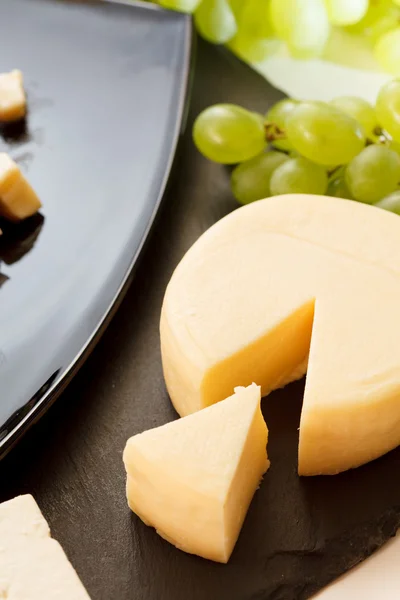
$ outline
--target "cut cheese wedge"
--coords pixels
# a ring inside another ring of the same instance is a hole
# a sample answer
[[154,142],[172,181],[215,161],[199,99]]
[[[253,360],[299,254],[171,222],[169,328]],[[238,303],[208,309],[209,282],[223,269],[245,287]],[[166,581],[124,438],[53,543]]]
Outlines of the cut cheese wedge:
[[0,121],[7,122],[15,121],[23,118],[26,113],[26,98],[23,83],[23,77],[21,71],[17,70],[14,70],[8,73],[4,73],[0,74]]
[[35,501],[31,495],[24,495],[0,504],[0,598],[15,600],[90,600],[88,595],[58,542],[50,537],[50,530]]
[[35,192],[24,176],[16,163],[5,153],[0,153],[0,215],[12,221],[19,221],[35,214],[41,207],[41,203]]
[[128,440],[124,453],[124,460],[127,473],[127,493],[129,506],[146,524],[156,528],[158,534],[183,551],[223,563],[227,562],[235,545],[250,503],[263,475],[269,467],[266,451],[268,432],[260,410],[260,388],[254,384],[246,388],[237,388],[234,395],[216,405],[182,419],[135,436]]
[[263,395],[302,376],[308,369],[300,428],[299,473],[304,475],[333,474],[366,463],[400,444],[400,220],[397,216],[370,206],[334,198],[300,195],[272,197],[243,207],[221,220],[198,240],[179,264],[168,286],[163,305],[160,328],[164,375],[172,401],[180,415],[187,415],[224,398],[237,385],[248,385],[252,380],[261,385]]

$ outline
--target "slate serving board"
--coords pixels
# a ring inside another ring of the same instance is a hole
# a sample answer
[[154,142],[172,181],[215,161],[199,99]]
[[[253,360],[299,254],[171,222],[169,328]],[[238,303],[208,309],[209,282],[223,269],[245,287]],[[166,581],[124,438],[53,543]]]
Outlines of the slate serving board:
[[165,389],[161,369],[158,329],[159,315],[165,287],[176,263],[202,232],[236,206],[229,188],[229,171],[207,161],[198,154],[191,141],[191,125],[198,112],[211,103],[222,101],[237,102],[262,113],[280,94],[228,52],[199,41],[194,74],[194,84],[187,130],[178,153],[178,160],[159,221],[128,294],[93,354],[55,405],[0,465],[0,501],[27,491],[35,495],[51,525],[55,537],[60,540],[94,600],[302,600],[365,557],[392,535],[400,522],[399,450],[355,471],[334,477],[301,479],[296,475],[296,454],[303,382],[295,383],[263,400],[263,410],[270,428],[269,452],[272,466],[252,504],[231,561],[226,567],[178,552],[128,512],[124,496],[124,472],[120,456],[128,436],[176,418]]

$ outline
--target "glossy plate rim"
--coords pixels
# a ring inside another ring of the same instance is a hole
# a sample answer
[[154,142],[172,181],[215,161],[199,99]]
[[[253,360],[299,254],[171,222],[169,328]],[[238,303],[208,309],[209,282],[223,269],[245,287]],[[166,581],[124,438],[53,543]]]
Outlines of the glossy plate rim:
[[[169,156],[160,187],[155,201],[153,210],[136,250],[131,259],[128,267],[111,301],[84,344],[65,369],[59,378],[43,385],[47,388],[40,398],[18,421],[6,434],[0,441],[0,460],[2,460],[28,430],[33,425],[42,417],[60,395],[83,365],[98,342],[115,314],[125,295],[133,278],[140,257],[159,213],[176,157],[178,143],[181,133],[185,126],[188,103],[189,103],[191,75],[194,51],[194,39],[191,15],[181,14],[185,26],[184,45],[183,51],[184,55],[182,74],[182,84],[179,94],[179,99],[176,111],[176,117]],[[138,0],[100,0],[104,2],[129,6],[133,9],[140,9],[149,11],[166,12],[163,8],[155,4]]]

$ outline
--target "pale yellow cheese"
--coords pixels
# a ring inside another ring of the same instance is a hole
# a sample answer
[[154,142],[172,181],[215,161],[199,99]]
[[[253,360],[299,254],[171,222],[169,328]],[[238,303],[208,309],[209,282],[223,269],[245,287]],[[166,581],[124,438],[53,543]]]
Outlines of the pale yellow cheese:
[[266,451],[268,432],[260,410],[260,388],[254,384],[246,388],[237,388],[234,395],[215,405],[188,417],[145,432],[129,439],[124,452],[124,458],[127,474],[127,493],[129,506],[145,523],[155,528],[161,536],[182,550],[219,562],[227,562],[234,547],[253,495],[269,465]]
[[50,530],[35,501],[31,495],[24,495],[0,504],[0,597],[9,600],[90,600],[88,595],[58,542],[50,537]]
[[0,215],[12,221],[19,221],[35,214],[42,206],[40,201],[35,192],[24,176],[16,163],[5,153],[0,153]]
[[400,444],[400,220],[397,216],[370,206],[334,198],[294,195],[270,198],[239,209],[208,230],[192,247],[178,266],[166,291],[160,325],[164,374],[172,401],[182,416],[225,398],[236,385],[247,385],[253,381],[261,385],[263,395],[301,376],[308,369],[300,429],[299,472],[304,475],[336,473],[366,463]]
[[26,98],[23,83],[23,77],[21,71],[17,70],[12,70],[14,71],[0,74],[0,121],[7,122],[15,121],[23,118],[26,113]]

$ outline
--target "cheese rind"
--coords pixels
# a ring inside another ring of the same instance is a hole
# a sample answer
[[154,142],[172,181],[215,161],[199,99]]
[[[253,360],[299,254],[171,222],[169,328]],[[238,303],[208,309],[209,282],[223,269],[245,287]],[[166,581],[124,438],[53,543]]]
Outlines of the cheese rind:
[[35,192],[24,176],[16,163],[5,153],[0,153],[0,215],[12,221],[19,221],[35,214],[42,206],[40,201]]
[[400,221],[397,216],[370,206],[334,198],[298,195],[268,198],[239,209],[213,226],[191,248],[176,269],[165,293],[160,325],[162,357],[165,379],[172,401],[181,415],[192,413],[228,395],[234,386],[256,381],[262,388],[263,396],[302,374],[309,354],[307,378],[300,428],[299,472],[304,475],[336,473],[365,463],[383,454],[400,443],[400,329],[398,310],[400,302]]
[[24,495],[0,504],[0,597],[9,600],[76,600],[90,600],[88,595],[58,542],[51,538],[49,528],[36,503],[31,495]]
[[153,526],[162,537],[182,550],[219,562],[227,562],[234,547],[253,495],[269,465],[266,450],[268,432],[260,410],[260,388],[254,384],[246,388],[238,388],[234,395],[220,403],[197,413],[133,437],[128,440],[124,453],[124,460],[127,473],[127,492],[129,507],[148,525]]
[[15,121],[23,118],[26,113],[26,98],[23,83],[23,77],[21,71],[17,70],[14,70],[8,73],[4,73],[0,74],[0,121],[7,122]]

